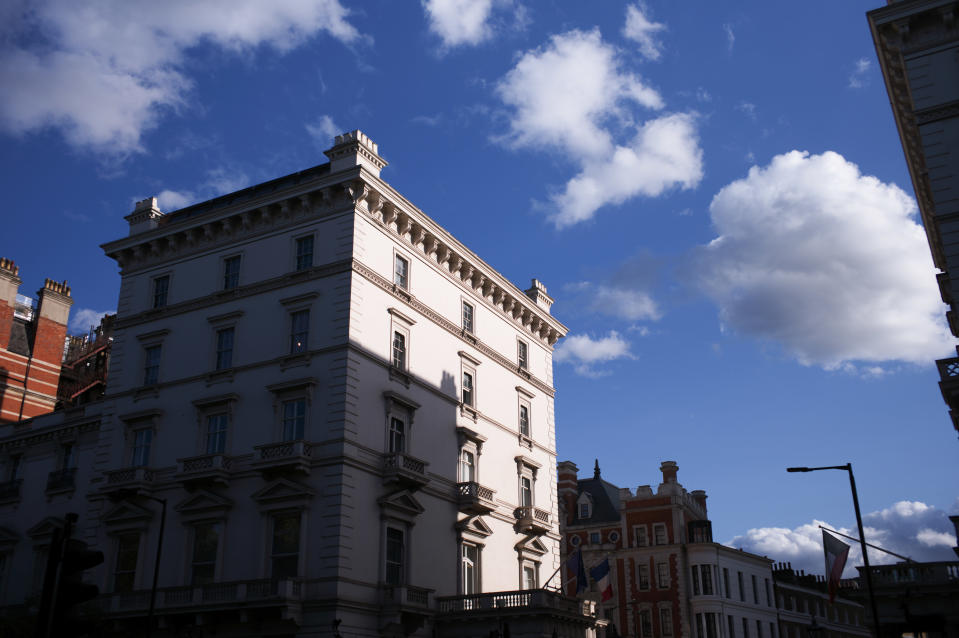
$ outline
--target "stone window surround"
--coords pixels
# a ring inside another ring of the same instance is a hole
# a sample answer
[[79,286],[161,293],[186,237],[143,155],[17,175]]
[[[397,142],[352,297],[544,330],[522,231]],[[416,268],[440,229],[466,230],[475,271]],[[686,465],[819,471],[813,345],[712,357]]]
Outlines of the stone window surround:
[[459,456],[457,471],[458,482],[462,481],[459,472],[459,465],[461,461],[463,451],[469,451],[473,453],[474,457],[474,481],[480,483],[481,479],[480,468],[481,465],[480,460],[482,453],[483,445],[488,438],[468,428],[461,426],[456,427],[457,433]]
[[261,578],[272,578],[273,543],[274,533],[274,521],[276,517],[299,513],[299,541],[297,563],[297,573],[300,578],[304,574],[307,563],[305,548],[308,546],[304,543],[308,533],[308,522],[310,509],[306,504],[295,506],[283,505],[273,508],[267,509],[262,512],[263,521],[262,528],[264,532],[264,560],[262,565]]
[[[219,524],[220,528],[215,560],[213,582],[221,580],[224,560],[224,550],[227,526],[227,519],[225,515],[211,518],[183,521],[183,525],[188,536],[185,571],[183,582],[192,584],[193,561],[196,542],[196,528],[201,525]],[[302,545],[302,515],[301,517],[301,549]]]
[[[149,296],[147,308],[151,310],[158,310],[166,307],[171,304],[170,294],[173,288],[174,269],[168,269],[163,271],[151,274],[149,278],[150,283],[149,290]],[[157,282],[166,277],[166,290],[164,293],[164,299],[162,305],[156,305],[157,297]]]
[[412,448],[414,415],[420,404],[404,396],[392,391],[385,391],[383,395],[385,402],[385,421],[383,451],[390,452],[390,436],[392,419],[397,418],[405,424],[404,438],[404,452],[409,454]]
[[541,464],[530,458],[522,455],[514,457],[517,467],[517,503],[522,507],[522,477],[530,478],[530,505],[535,507],[536,501],[535,493],[537,472],[541,468]]
[[318,381],[315,377],[305,377],[266,386],[267,390],[273,395],[273,405],[274,413],[272,438],[268,443],[283,441],[283,409],[284,402],[299,399],[305,399],[304,439],[309,440],[311,420],[311,413],[313,393]]
[[223,454],[227,454],[231,449],[234,427],[234,404],[239,400],[240,396],[234,392],[225,394],[197,399],[192,402],[196,412],[197,424],[196,449],[198,454],[207,454],[206,440],[207,436],[207,417],[217,414],[225,413],[227,418],[226,439]]
[[[163,369],[164,347],[163,349],[164,342],[170,333],[170,329],[162,329],[140,334],[135,336],[141,345],[141,361],[140,370],[143,374],[139,387],[144,388],[152,387],[161,384],[160,375]],[[153,347],[160,347],[160,356],[157,365],[157,374],[155,383],[148,385],[143,384],[146,378],[147,350]]]
[[[221,292],[233,291],[241,286],[243,281],[243,268],[246,261],[246,250],[239,249],[220,256],[218,274],[219,276],[214,289]],[[239,268],[237,274],[237,285],[230,288],[225,288],[226,280],[226,263],[233,258],[239,258]]]
[[[216,373],[224,373],[236,367],[236,352],[239,341],[236,336],[238,332],[237,327],[240,319],[244,314],[243,310],[235,311],[207,317],[207,321],[210,325],[212,330],[210,364],[209,369]],[[234,335],[231,359],[231,366],[220,370],[217,369],[218,347],[218,331],[229,328],[234,328]]]
[[[307,270],[315,266],[316,248],[316,238],[314,230],[310,230],[309,232],[295,233],[291,235],[289,239],[290,243],[290,251],[291,259],[289,272],[299,272]],[[310,265],[302,268],[297,268],[298,256],[297,252],[299,241],[307,238],[312,239],[312,243],[310,257]]]
[[[150,458],[156,448],[159,429],[159,422],[163,414],[163,410],[153,409],[119,415],[119,419],[124,425],[124,436],[123,455],[119,467],[134,467],[133,455],[137,432],[145,430],[152,430],[150,445]],[[151,459],[147,459],[146,467],[151,467]]]

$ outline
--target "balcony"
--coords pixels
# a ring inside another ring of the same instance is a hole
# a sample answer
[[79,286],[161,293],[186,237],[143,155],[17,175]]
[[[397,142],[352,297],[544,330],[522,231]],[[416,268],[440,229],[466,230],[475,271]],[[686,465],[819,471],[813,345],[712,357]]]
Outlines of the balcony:
[[512,635],[552,635],[576,636],[595,635],[596,627],[605,625],[604,621],[596,619],[595,602],[567,597],[560,593],[542,589],[497,592],[438,598],[435,625],[437,638],[449,638],[467,635],[479,636],[502,635],[507,627]]
[[381,584],[380,589],[381,608],[380,613],[380,626],[382,635],[410,635],[422,627],[425,623],[426,619],[434,614],[433,597],[433,590],[409,585],[391,585]]
[[384,461],[384,484],[394,483],[412,489],[417,489],[427,484],[429,480],[427,473],[428,463],[404,452],[388,453]]
[[101,490],[109,492],[135,490],[133,491],[144,490],[149,491],[153,486],[156,476],[155,470],[142,466],[138,466],[119,469],[105,472],[105,485]]
[[550,529],[550,516],[548,511],[530,506],[521,506],[515,510],[516,525],[522,533],[541,534],[548,532]]
[[22,479],[9,480],[11,481],[0,482],[0,503],[9,503],[19,501],[20,497],[20,490],[22,483]]
[[939,384],[942,395],[946,403],[951,409],[956,410],[959,406],[959,357],[954,357],[935,361],[942,381]]
[[216,483],[226,486],[229,480],[229,476],[233,465],[233,458],[221,453],[217,453],[177,459],[177,471],[176,478],[185,483],[198,483],[203,482]]
[[476,482],[461,482],[456,485],[458,497],[458,505],[461,512],[477,515],[487,514],[495,509],[494,497],[495,491]]
[[309,475],[312,453],[312,445],[304,440],[293,440],[295,441],[280,442],[254,446],[255,453],[253,463],[253,467],[267,473],[290,472],[301,473],[305,475]]
[[76,468],[67,468],[65,469],[57,470],[49,473],[47,482],[46,491],[48,494],[65,492],[71,492],[75,489],[76,475]]
[[[220,582],[202,585],[161,588],[157,590],[156,603],[157,614],[174,613],[211,613],[219,611],[241,612],[258,608],[280,607],[282,616],[286,619],[293,619],[299,622],[301,601],[303,597],[303,583],[299,580],[283,580],[260,579],[256,580]],[[98,605],[104,614],[113,619],[129,618],[134,619],[142,618],[149,608],[151,591],[146,589],[129,592],[105,594],[98,599]]]

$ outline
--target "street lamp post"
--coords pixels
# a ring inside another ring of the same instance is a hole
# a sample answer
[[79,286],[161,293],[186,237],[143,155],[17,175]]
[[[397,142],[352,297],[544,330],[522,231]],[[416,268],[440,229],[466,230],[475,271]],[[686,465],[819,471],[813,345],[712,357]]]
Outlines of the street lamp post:
[[150,638],[152,634],[158,579],[165,528],[165,524],[167,505],[167,500],[165,499],[145,494],[139,494],[143,497],[152,500],[161,504],[161,518],[157,549],[156,553],[150,601],[150,605],[147,619],[146,638]]
[[859,534],[859,538],[864,565],[875,634],[877,638],[881,637],[879,619],[873,588],[871,572],[868,557],[857,491],[851,463],[846,464],[838,466],[808,467],[793,467],[787,468],[787,472],[809,472],[823,470],[844,470],[848,472]]

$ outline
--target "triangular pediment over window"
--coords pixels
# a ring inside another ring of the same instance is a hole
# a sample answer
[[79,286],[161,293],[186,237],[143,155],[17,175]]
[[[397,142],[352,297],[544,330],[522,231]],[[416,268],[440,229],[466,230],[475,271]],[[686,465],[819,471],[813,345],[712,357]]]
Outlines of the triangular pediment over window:
[[541,543],[536,536],[528,536],[514,546],[516,550],[522,554],[541,556],[545,555],[549,550]]
[[380,498],[378,502],[385,513],[393,517],[410,522],[417,516],[426,510],[417,500],[409,490],[402,490]]
[[117,532],[123,530],[140,529],[145,530],[153,516],[153,512],[142,507],[130,501],[123,501],[103,515],[101,519],[106,527],[112,532]]
[[261,508],[272,509],[279,507],[291,507],[304,506],[315,496],[315,491],[306,485],[284,478],[280,478],[272,481],[256,492],[252,494],[252,498],[260,504]]
[[19,540],[19,535],[8,528],[0,526],[0,553],[8,553]]
[[62,529],[65,523],[63,518],[50,516],[45,518],[40,522],[27,530],[27,535],[31,537],[34,541],[48,541],[50,537],[55,529]]
[[457,522],[455,526],[460,535],[464,537],[469,537],[482,539],[488,537],[493,533],[491,528],[485,522],[481,516],[474,516]]
[[184,517],[224,516],[227,511],[232,508],[234,504],[232,500],[211,491],[205,490],[199,490],[175,506],[176,511],[180,512]]

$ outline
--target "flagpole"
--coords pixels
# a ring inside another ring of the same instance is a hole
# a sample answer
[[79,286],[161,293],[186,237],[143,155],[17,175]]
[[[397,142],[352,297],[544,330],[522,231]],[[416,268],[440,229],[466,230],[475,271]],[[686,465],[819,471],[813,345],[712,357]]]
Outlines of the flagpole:
[[[901,559],[907,562],[914,563],[916,562],[910,558],[885,549],[879,546],[868,543],[866,543],[867,546],[877,550]],[[850,536],[829,528],[819,525],[818,527],[823,530],[830,532],[856,542],[860,542],[860,539]]]

